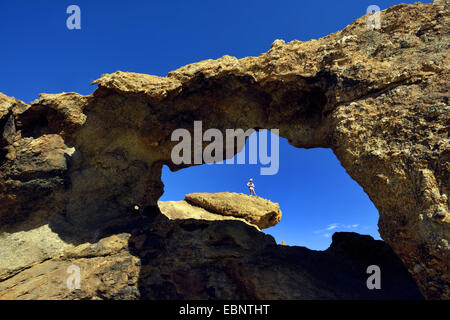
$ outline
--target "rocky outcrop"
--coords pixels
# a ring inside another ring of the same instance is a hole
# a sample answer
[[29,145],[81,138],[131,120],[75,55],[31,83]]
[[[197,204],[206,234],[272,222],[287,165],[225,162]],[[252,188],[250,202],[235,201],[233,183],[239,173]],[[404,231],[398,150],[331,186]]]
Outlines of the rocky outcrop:
[[282,214],[278,204],[256,196],[251,196],[238,193],[220,192],[218,193],[195,193],[187,194],[184,201],[159,201],[158,205],[162,213],[170,219],[187,219],[192,218],[206,220],[231,220],[231,219],[243,221],[260,229],[268,228],[277,224],[281,219]]
[[[272,237],[243,222],[230,220],[212,221],[189,219],[168,220],[164,215],[158,215],[130,233],[119,233],[102,239],[96,243],[84,243],[66,250],[59,256],[29,267],[15,276],[0,282],[0,299],[423,299],[414,281],[399,259],[384,242],[374,240],[369,236],[361,236],[356,234],[336,233],[330,248],[325,251],[313,251],[305,248],[276,245]],[[381,268],[381,290],[369,290],[366,285],[367,277],[367,267],[374,264]],[[71,274],[70,266],[78,266],[81,278],[78,289],[68,289],[67,282]]]
[[[165,77],[123,72],[104,75],[94,83],[99,86],[92,95],[84,96],[75,93],[45,94],[29,105],[17,99],[0,95],[0,277],[3,297],[13,282],[45,264],[50,271],[58,256],[85,243],[97,244],[119,234],[128,234],[128,246],[108,256],[96,251],[79,259],[96,259],[100,269],[105,260],[103,273],[112,277],[104,283],[134,281],[120,278],[106,269],[121,268],[112,257],[123,257],[124,268],[132,268],[136,256],[140,264],[138,294],[117,293],[113,287],[104,285],[97,296],[110,298],[155,296],[155,292],[167,292],[166,297],[175,297],[172,277],[186,275],[182,272],[161,275],[161,282],[152,279],[148,270],[155,262],[153,257],[163,257],[168,265],[176,258],[167,253],[160,231],[154,230],[154,236],[142,235],[143,243],[131,248],[137,225],[144,224],[149,228],[163,227],[141,217],[158,213],[157,201],[162,194],[161,169],[164,164],[177,171],[189,165],[174,165],[170,156],[174,143],[170,138],[174,129],[184,128],[192,133],[194,120],[202,120],[203,129],[216,128],[224,132],[228,128],[274,128],[294,146],[304,148],[320,147],[331,148],[351,177],[361,185],[379,211],[379,231],[413,276],[424,296],[430,299],[450,299],[449,251],[450,219],[448,198],[450,182],[449,120],[449,2],[440,0],[430,4],[397,5],[381,12],[381,29],[367,28],[367,16],[360,18],[342,30],[317,40],[284,42],[275,40],[268,52],[256,57],[238,59],[229,56],[195,63],[171,72]],[[177,226],[172,236],[184,241],[182,227],[186,222],[170,221]],[[251,267],[238,265],[229,276],[244,279],[238,271]],[[247,226],[237,221],[214,221],[202,225],[235,224]],[[247,256],[251,264],[255,255],[243,250]],[[273,289],[261,287],[268,294]],[[225,277],[225,271],[215,275]]]

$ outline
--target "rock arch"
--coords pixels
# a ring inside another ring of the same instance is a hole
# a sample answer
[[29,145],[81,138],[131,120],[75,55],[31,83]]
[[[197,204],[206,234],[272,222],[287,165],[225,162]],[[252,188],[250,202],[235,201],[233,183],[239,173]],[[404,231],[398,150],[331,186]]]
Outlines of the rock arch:
[[448,207],[450,157],[448,132],[449,118],[448,25],[444,21],[447,4],[441,1],[429,4],[398,5],[383,11],[381,30],[367,30],[364,16],[342,30],[317,40],[284,42],[275,41],[269,51],[257,57],[238,59],[229,56],[195,63],[170,72],[166,78],[121,71],[105,75],[93,82],[99,86],[92,95],[84,96],[75,93],[45,94],[29,105],[10,97],[0,95],[0,115],[3,134],[1,142],[0,183],[1,194],[0,227],[5,233],[30,229],[47,223],[65,242],[82,243],[81,238],[95,243],[104,233],[114,233],[133,221],[130,214],[136,204],[147,214],[153,211],[162,192],[161,168],[164,163],[174,170],[183,169],[170,162],[171,132],[177,128],[192,130],[193,120],[202,120],[204,129],[217,128],[223,131],[228,128],[276,128],[293,146],[301,148],[330,147],[350,176],[362,186],[380,212],[379,233],[402,260],[427,298],[449,298],[449,250],[450,218]]

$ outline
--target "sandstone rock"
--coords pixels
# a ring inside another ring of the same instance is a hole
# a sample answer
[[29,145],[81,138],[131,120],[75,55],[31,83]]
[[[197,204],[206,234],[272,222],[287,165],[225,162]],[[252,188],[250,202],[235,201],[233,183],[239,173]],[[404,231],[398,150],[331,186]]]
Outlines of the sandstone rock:
[[249,224],[260,230],[258,226],[250,223],[242,218],[238,218],[231,216],[227,216],[211,212],[205,209],[191,204],[183,200],[181,201],[158,201],[158,206],[162,213],[168,218],[172,220],[177,219],[192,219],[213,221],[228,220],[236,220],[244,222]]
[[[19,246],[23,232],[49,233],[59,250],[42,250],[26,259],[12,258],[1,270],[0,279],[15,275],[2,282],[11,281],[32,271],[33,265],[41,266],[43,259],[58,255],[68,247],[95,242],[112,235],[133,233],[140,214],[152,216],[158,212],[157,202],[163,191],[161,168],[165,163],[173,170],[182,169],[188,165],[174,165],[170,156],[174,142],[169,138],[174,129],[184,128],[192,132],[194,120],[202,119],[204,130],[215,127],[223,132],[228,128],[274,128],[296,148],[322,147],[331,148],[349,175],[361,185],[379,211],[379,232],[400,258],[413,276],[424,296],[429,299],[450,299],[449,253],[450,221],[448,197],[450,190],[450,144],[448,133],[450,79],[449,74],[449,47],[448,0],[428,4],[397,5],[382,11],[381,29],[369,30],[366,26],[367,16],[358,19],[342,30],[319,39],[308,41],[276,42],[267,53],[242,59],[226,56],[216,60],[206,60],[180,68],[163,77],[121,72],[105,75],[95,81],[99,88],[91,95],[83,96],[72,93],[45,95],[30,105],[0,94],[0,233],[9,240],[0,243],[0,252],[11,258],[10,249]],[[141,297],[154,296],[154,292],[167,292],[167,297],[175,297],[174,285],[147,281],[143,277],[138,288]],[[143,266],[153,261],[150,257],[162,254],[164,240],[146,238],[152,248],[147,257],[135,251]],[[104,286],[103,297],[112,298],[126,295]],[[244,280],[245,268],[238,266],[232,276]],[[123,258],[125,272],[134,261]],[[247,226],[237,221],[216,221],[209,224],[237,223]],[[264,289],[269,296],[271,287],[258,288],[261,297]],[[96,261],[114,261],[100,255]],[[230,296],[237,291],[220,289]],[[30,247],[35,235],[26,238]],[[136,292],[127,296],[138,297]]]
[[226,216],[236,217],[244,219],[252,224],[256,225],[261,229],[267,228],[276,225],[281,219],[281,212],[278,203],[274,203],[270,201],[257,196],[253,196],[237,193],[220,192],[218,193],[193,193],[185,195],[185,200],[189,203],[203,208],[214,213]]
[[[14,276],[0,282],[0,299],[423,299],[411,277],[398,258],[384,242],[374,240],[368,236],[341,233],[333,235],[333,243],[327,251],[314,251],[301,247],[276,245],[272,237],[264,234],[245,223],[231,220],[211,221],[188,219],[169,220],[161,214],[149,223],[145,221],[140,231],[137,227],[132,234],[120,233],[102,239],[96,243],[85,243],[67,249],[58,256],[31,266]],[[368,290],[366,286],[366,267],[376,263],[382,270],[383,285],[381,290]],[[80,269],[80,289],[67,287],[71,265]],[[356,254],[363,249],[363,254]]]
[[162,213],[170,219],[190,219],[188,218],[207,220],[236,220],[243,221],[260,229],[268,228],[277,224],[281,219],[282,214],[278,204],[262,198],[238,193],[220,192],[218,193],[191,193],[186,195],[184,201],[159,201],[158,205]]

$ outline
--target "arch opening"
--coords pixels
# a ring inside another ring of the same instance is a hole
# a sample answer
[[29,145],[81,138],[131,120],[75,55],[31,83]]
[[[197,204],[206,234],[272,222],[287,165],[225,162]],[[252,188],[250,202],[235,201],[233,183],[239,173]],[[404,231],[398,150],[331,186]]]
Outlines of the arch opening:
[[[163,195],[159,198],[159,202],[183,201],[187,193],[217,193],[222,192],[250,194],[246,184],[252,177],[257,196],[279,204],[282,214],[281,221],[274,226],[261,230],[267,234],[272,235],[277,243],[295,246],[302,246],[315,250],[325,250],[330,246],[333,232],[354,232],[371,236],[377,240],[381,240],[377,227],[378,211],[360,185],[350,177],[341,165],[331,149],[325,148],[306,149],[293,147],[285,138],[279,138],[279,168],[277,173],[272,175],[260,175],[261,167],[267,166],[260,163],[249,164],[250,138],[262,139],[260,132],[255,132],[247,141],[243,149],[232,158],[232,164],[223,163],[219,164],[215,163],[188,167],[173,173],[166,165],[162,171],[162,180],[165,186]],[[238,158],[244,153],[245,163],[238,163]],[[268,131],[269,150],[272,133]]]

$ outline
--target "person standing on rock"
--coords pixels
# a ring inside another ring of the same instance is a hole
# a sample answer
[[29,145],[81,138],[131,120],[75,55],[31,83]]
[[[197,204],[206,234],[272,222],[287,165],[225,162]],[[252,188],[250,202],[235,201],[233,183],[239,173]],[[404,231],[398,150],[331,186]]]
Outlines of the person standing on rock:
[[247,182],[247,187],[248,187],[250,191],[250,195],[252,195],[252,192],[255,197],[256,195],[256,194],[254,190],[255,187],[251,178],[250,179],[248,183]]

